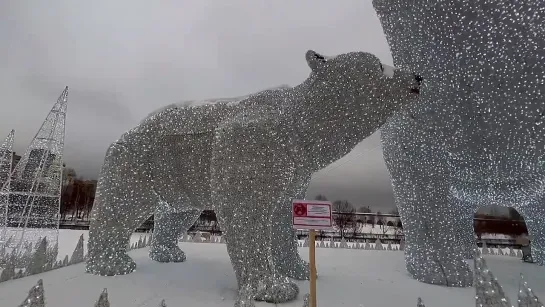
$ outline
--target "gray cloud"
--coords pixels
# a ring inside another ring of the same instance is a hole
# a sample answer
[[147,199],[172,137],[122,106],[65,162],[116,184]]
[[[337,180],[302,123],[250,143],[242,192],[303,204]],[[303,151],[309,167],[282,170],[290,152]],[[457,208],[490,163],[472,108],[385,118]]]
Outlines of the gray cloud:
[[[279,1],[249,0],[156,1],[102,0],[87,2],[66,0],[48,1],[34,1],[0,0],[0,83],[1,103],[0,138],[12,128],[16,129],[16,150],[21,152],[28,144],[65,85],[70,86],[65,153],[65,162],[85,177],[97,177],[107,145],[155,109],[182,100],[237,96],[282,84],[296,85],[308,76],[309,71],[303,55],[309,48],[328,55],[360,50],[375,53],[386,65],[392,62],[389,50],[370,0],[348,0],[340,2],[324,0]],[[340,198],[375,207],[392,207],[391,188],[380,150],[378,139],[376,135],[361,144],[348,156],[315,176],[309,194],[324,193],[333,199]]]

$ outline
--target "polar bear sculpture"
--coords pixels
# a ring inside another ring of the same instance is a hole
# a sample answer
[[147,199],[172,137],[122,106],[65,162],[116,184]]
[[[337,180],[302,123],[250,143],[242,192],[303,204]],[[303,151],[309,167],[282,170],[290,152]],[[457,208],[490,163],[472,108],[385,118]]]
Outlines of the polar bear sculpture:
[[[369,53],[355,52],[327,58],[309,50],[305,56],[312,71],[308,79],[296,87],[264,91],[235,102],[224,100],[208,105],[180,107],[172,106],[151,115],[109,147],[100,175],[91,221],[88,245],[87,272],[107,276],[131,273],[137,266],[126,253],[127,243],[133,230],[149,217],[159,206],[163,215],[195,209],[214,208],[226,238],[227,248],[239,286],[239,306],[249,294],[253,299],[274,302],[288,301],[296,297],[299,288],[286,278],[279,278],[271,261],[271,233],[274,211],[292,198],[293,185],[302,174],[308,174],[321,169],[347,154],[362,140],[377,130],[395,110],[418,99],[419,83],[413,74],[396,71],[393,77],[384,76],[379,59]],[[184,257],[177,246],[171,244],[172,254]]]
[[545,96],[545,36],[543,30],[545,15],[542,1],[520,1],[486,0],[464,1],[441,0],[431,1],[374,0],[373,4],[384,29],[396,65],[421,74],[426,80],[422,86],[421,99],[406,111],[396,113],[381,130],[384,157],[392,179],[395,198],[403,223],[406,242],[405,255],[407,270],[415,279],[428,283],[453,286],[468,286],[472,284],[472,273],[464,259],[472,256],[475,245],[473,226],[473,215],[480,206],[498,205],[516,208],[525,219],[532,241],[532,256],[538,264],[545,265]]

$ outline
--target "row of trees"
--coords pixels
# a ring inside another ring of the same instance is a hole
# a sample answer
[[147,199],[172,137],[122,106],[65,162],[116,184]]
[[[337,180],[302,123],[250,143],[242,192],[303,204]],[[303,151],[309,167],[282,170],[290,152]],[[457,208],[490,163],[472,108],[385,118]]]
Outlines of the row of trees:
[[[364,225],[369,225],[373,228],[377,227],[379,233],[384,234],[390,232],[394,232],[394,234],[401,234],[402,228],[402,224],[400,218],[388,219],[379,211],[374,214],[372,214],[370,207],[362,206],[357,209],[347,200],[337,200],[332,202],[332,208],[335,213],[333,215],[333,220],[337,228],[340,233],[341,237],[355,237],[362,232]],[[325,196],[320,194],[315,197],[315,200],[327,201],[328,200]],[[397,209],[387,213],[395,216],[399,216]]]
[[77,219],[87,219],[91,211],[95,196],[97,180],[85,180],[81,178],[78,178],[74,169],[65,167],[63,173],[63,181],[61,193],[61,205],[60,209],[61,219],[65,220],[68,219],[72,220]]

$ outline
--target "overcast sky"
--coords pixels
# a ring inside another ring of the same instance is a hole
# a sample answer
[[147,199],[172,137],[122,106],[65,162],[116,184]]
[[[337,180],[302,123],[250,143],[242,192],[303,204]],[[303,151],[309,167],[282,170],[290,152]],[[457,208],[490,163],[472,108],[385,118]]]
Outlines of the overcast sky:
[[[310,73],[304,55],[309,48],[327,56],[354,51],[366,51],[375,54],[386,64],[392,64],[391,56],[379,22],[369,0],[345,0],[341,1],[319,0],[270,0],[188,1],[101,0],[89,1],[57,0],[53,1],[1,0],[0,5],[0,139],[16,128],[16,151],[22,154],[65,85],[70,87],[66,126],[65,163],[85,178],[97,178],[107,146],[154,109],[183,100],[238,96],[283,84],[295,85],[303,81]],[[378,135],[375,134],[361,144],[348,156],[315,175],[308,195],[325,194],[330,200],[347,199],[358,206],[365,204],[384,211],[394,206],[389,178],[384,164]]]

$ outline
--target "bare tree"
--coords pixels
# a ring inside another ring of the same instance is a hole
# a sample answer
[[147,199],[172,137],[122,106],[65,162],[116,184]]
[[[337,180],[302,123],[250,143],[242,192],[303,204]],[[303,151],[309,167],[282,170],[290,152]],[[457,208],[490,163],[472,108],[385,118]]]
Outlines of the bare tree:
[[376,225],[378,225],[382,235],[389,233],[387,232],[393,229],[395,225],[391,222],[385,220],[385,219],[380,211],[379,210],[376,214]]
[[370,213],[372,212],[370,208],[367,206],[362,205],[362,206],[359,207],[357,211],[357,212],[362,213]]
[[328,200],[326,196],[321,194],[319,194],[315,196],[314,200],[321,201],[326,201]]
[[345,231],[354,227],[356,217],[354,213],[355,213],[355,208],[348,201],[344,200],[338,200],[333,203],[333,211],[336,212],[333,216],[334,221],[336,225],[340,232],[341,237],[344,239]]
[[389,214],[390,214],[394,215],[399,216],[399,212],[397,207],[396,207],[390,211]]

